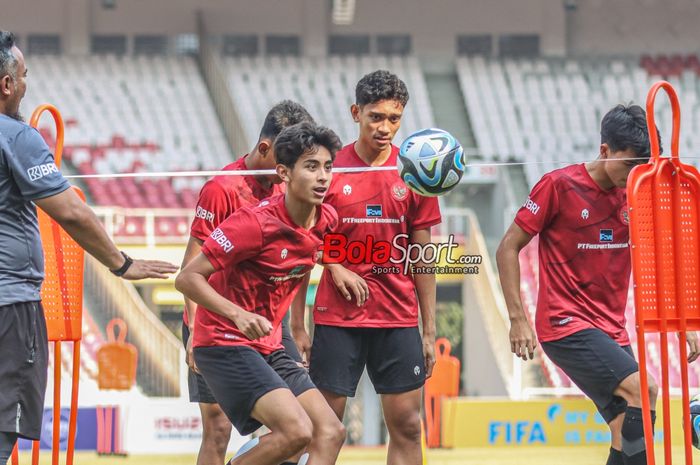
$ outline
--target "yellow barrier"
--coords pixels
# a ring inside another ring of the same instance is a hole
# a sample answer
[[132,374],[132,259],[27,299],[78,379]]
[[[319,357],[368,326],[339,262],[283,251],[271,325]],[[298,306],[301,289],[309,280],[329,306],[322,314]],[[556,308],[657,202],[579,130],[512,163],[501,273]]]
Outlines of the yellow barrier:
[[[519,401],[501,400],[482,400],[462,398],[444,399],[442,418],[443,447],[463,448],[468,447],[518,447],[534,445],[567,446],[575,446],[606,445],[610,443],[609,429],[590,400],[582,398]],[[683,445],[682,428],[682,412],[680,399],[671,399],[672,429],[672,443]],[[656,425],[655,443],[663,440],[662,424],[659,420]],[[662,418],[661,403],[659,402],[658,418]]]

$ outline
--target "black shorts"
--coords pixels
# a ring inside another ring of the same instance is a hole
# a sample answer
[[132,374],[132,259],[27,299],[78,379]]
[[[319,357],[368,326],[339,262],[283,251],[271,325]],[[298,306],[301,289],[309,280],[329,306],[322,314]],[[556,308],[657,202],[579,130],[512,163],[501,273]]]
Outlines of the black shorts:
[[198,367],[219,404],[233,425],[241,435],[247,435],[258,429],[262,424],[250,416],[257,400],[268,392],[281,388],[289,389],[297,397],[308,390],[315,388],[306,370],[295,361],[284,351],[280,350],[265,356],[251,348],[243,346],[214,346],[194,348],[194,356]]
[[547,356],[570,377],[574,383],[594,402],[601,415],[608,423],[625,411],[628,403],[621,397],[614,395],[614,391],[625,378],[639,370],[637,362],[629,345],[621,346],[601,330],[592,328],[583,330],[555,341],[543,342],[542,347]]
[[[203,376],[188,368],[188,382],[189,398],[190,402],[205,403],[212,404],[217,403]],[[286,317],[282,323],[282,343],[287,353],[296,361],[301,363],[301,357],[291,335]],[[182,327],[182,336],[183,344],[186,348],[187,341],[189,338],[189,328],[183,322]]]
[[48,339],[44,312],[40,302],[25,302],[0,306],[0,432],[16,433],[21,437],[36,440],[40,438],[47,381],[48,357]]
[[417,327],[397,328],[356,328],[316,325],[311,353],[310,376],[318,388],[340,395],[354,397],[357,386],[365,366],[377,394],[390,394],[408,392],[422,387],[425,382],[425,366],[421,335]]

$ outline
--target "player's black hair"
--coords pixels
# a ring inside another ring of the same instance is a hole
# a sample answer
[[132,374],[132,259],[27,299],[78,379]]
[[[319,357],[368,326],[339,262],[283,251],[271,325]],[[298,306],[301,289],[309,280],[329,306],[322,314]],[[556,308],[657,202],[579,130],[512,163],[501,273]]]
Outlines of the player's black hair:
[[[650,157],[650,144],[646,120],[646,113],[640,106],[631,104],[627,105],[619,104],[610,110],[604,117],[601,124],[601,143],[606,143],[612,152],[630,150],[635,153],[637,157],[647,159]],[[660,153],[664,153],[661,144],[661,138],[657,128],[657,135],[660,149]]]
[[334,131],[326,127],[320,126],[307,121],[285,128],[277,137],[274,144],[274,151],[277,162],[291,168],[293,168],[298,159],[305,153],[317,151],[318,147],[325,147],[330,153],[333,161],[336,153],[341,147],[341,143],[339,138]]
[[16,78],[17,64],[18,64],[17,59],[14,55],[11,50],[15,45],[15,37],[13,33],[6,31],[0,30],[0,78],[9,75],[13,78]]
[[360,106],[376,103],[383,100],[394,100],[399,102],[405,107],[409,99],[409,94],[405,83],[394,74],[385,70],[377,70],[362,77],[357,84],[355,92],[355,103]]
[[279,134],[285,128],[304,121],[314,122],[313,118],[301,104],[290,100],[284,100],[272,107],[267,114],[260,133],[260,139],[267,138],[274,140]]

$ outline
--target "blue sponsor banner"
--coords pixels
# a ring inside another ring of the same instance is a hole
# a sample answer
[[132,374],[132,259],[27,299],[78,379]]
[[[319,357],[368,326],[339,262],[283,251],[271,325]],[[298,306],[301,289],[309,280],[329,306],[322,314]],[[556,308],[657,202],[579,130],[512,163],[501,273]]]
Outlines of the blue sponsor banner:
[[[78,409],[76,428],[76,439],[75,450],[91,451],[96,450],[97,442],[97,423],[96,410],[94,407]],[[52,448],[53,436],[53,409],[48,408],[44,410],[40,445],[42,450],[49,450]],[[60,450],[65,451],[67,447],[69,420],[69,408],[60,409]],[[31,441],[19,439],[19,450],[31,450]]]

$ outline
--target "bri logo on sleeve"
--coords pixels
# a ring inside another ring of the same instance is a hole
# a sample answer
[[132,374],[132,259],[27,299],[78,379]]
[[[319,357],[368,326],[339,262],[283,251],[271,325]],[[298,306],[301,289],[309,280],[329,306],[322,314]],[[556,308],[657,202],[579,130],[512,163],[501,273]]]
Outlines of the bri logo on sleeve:
[[211,233],[210,238],[212,239],[221,246],[225,253],[229,253],[234,247],[233,245],[220,228],[217,228]]
[[200,206],[197,206],[196,211],[195,217],[198,218],[202,219],[206,221],[213,221],[214,219],[214,214],[211,212],[205,209]]
[[53,173],[58,173],[59,171],[55,163],[51,162],[46,164],[38,165],[34,166],[27,169],[27,173],[31,181],[35,181],[40,179]]
[[523,203],[523,208],[524,208],[529,211],[535,216],[538,212],[540,208],[540,206],[529,198],[528,196],[528,198],[524,204]]

